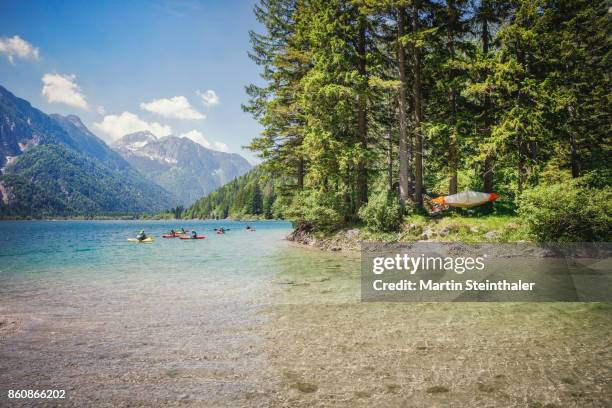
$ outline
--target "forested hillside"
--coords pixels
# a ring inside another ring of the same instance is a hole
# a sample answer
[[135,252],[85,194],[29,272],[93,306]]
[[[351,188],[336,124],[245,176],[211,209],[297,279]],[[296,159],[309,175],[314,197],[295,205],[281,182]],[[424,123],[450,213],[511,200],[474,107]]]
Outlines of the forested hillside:
[[41,217],[82,215],[87,216],[121,214],[137,214],[159,208],[159,194],[161,189],[141,184],[138,177],[130,177],[129,174],[119,173],[101,165],[96,160],[59,145],[40,145],[32,148],[18,157],[0,178],[0,182],[7,205],[0,205],[0,215]]
[[[482,207],[481,212],[502,211],[521,214],[537,228],[538,223],[557,227],[541,235],[539,239],[602,239],[610,230],[596,232],[587,225],[611,219],[609,206],[597,206],[592,199],[608,201],[612,198],[609,161],[611,145],[610,14],[606,1],[590,0],[516,1],[418,0],[367,1],[329,0],[261,0],[254,12],[266,30],[251,33],[252,59],[261,66],[264,85],[247,86],[250,101],[245,107],[266,129],[249,146],[265,160],[263,167],[294,181],[283,211],[295,220],[311,223],[314,227],[333,229],[360,219],[430,211],[430,197],[469,189],[501,194],[498,204]],[[574,230],[573,221],[584,230],[576,235],[564,236],[564,231]],[[381,221],[392,229],[400,226],[395,219]]]
[[170,193],[142,176],[115,152],[86,128],[77,116],[47,115],[0,86],[0,217],[37,217],[115,215],[153,213],[176,203]]
[[198,201],[185,211],[184,218],[263,218],[267,219],[276,218],[282,218],[282,214],[274,206],[280,187],[274,181],[266,177],[260,168],[256,167],[246,174],[225,185]]

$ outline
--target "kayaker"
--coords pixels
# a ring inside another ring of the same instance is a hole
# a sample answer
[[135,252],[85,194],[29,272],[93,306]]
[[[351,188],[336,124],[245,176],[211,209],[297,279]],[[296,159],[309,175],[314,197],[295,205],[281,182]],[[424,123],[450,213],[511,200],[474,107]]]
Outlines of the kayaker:
[[219,232],[223,234],[225,231],[226,230],[222,227],[218,229],[218,233]]
[[171,229],[170,234],[171,236],[175,237],[177,234],[175,230],[173,229]]
[[183,234],[187,234],[187,229],[186,231],[184,227],[181,227],[181,231]]
[[146,239],[147,237],[144,231],[145,230],[140,230],[137,235],[136,238],[140,241],[142,241]]
[[194,230],[192,230],[191,233],[191,238],[193,239],[197,239],[197,232]]

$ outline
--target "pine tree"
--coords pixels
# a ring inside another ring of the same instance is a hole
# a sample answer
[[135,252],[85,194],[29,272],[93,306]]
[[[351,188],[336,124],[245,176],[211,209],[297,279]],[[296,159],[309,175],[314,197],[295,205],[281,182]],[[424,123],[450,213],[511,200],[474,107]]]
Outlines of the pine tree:
[[262,0],[254,11],[266,32],[252,34],[253,58],[262,68],[263,86],[248,86],[250,101],[245,108],[261,122],[265,130],[249,146],[265,160],[262,168],[293,181],[274,186],[252,182],[240,185],[199,206],[198,210],[228,215],[249,212],[298,214],[306,221],[335,227],[358,218],[358,209],[366,204],[369,196],[397,188],[405,207],[423,207],[425,191],[442,194],[457,192],[460,186],[499,192],[509,201],[519,198],[523,190],[538,184],[542,173],[553,166],[576,177],[595,171],[607,171],[610,152],[610,17],[605,2],[596,0],[479,0]]
[[303,37],[298,35],[298,3],[294,0],[262,0],[260,4],[255,6],[254,11],[256,18],[266,29],[266,33],[249,32],[253,51],[248,55],[263,68],[261,76],[265,82],[265,86],[249,85],[246,90],[250,98],[249,103],[243,106],[244,110],[252,114],[265,127],[263,132],[259,137],[254,137],[249,147],[266,160],[265,164],[271,171],[294,176],[298,190],[303,188],[306,162],[301,148],[304,135],[304,123],[298,97],[302,78],[309,67],[309,58]]

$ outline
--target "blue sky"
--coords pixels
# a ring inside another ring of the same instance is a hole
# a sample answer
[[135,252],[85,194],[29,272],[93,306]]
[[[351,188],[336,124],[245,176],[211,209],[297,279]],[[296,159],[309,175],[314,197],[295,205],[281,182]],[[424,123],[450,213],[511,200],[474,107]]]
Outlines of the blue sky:
[[259,81],[258,68],[248,57],[249,44],[248,29],[260,29],[252,13],[254,0],[214,1],[210,0],[88,1],[1,1],[0,6],[0,84],[46,113],[77,114],[94,133],[109,142],[123,131],[141,128],[164,134],[187,135],[215,149],[239,153],[252,160],[254,155],[242,149],[262,128],[239,106],[247,100],[244,88],[246,84]]

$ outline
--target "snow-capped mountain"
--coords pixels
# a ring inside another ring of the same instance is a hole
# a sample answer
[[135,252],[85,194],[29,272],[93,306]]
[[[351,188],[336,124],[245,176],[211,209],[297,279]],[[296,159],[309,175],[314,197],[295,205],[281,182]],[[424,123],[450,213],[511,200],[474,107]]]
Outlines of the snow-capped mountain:
[[36,217],[111,214],[156,213],[177,203],[171,194],[135,170],[119,155],[87,129],[77,116],[49,115],[31,106],[30,102],[17,97],[0,85],[0,216],[32,216]]
[[175,195],[180,203],[187,205],[249,171],[252,167],[247,160],[238,154],[226,153],[208,149],[189,139],[172,136],[157,138],[150,132],[138,132],[126,135],[114,143],[112,147],[127,161],[144,175]]

